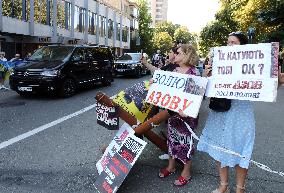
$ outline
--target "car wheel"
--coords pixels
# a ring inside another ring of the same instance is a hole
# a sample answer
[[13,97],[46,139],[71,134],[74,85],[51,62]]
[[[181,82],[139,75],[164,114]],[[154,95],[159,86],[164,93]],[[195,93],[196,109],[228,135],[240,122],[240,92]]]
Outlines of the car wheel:
[[112,81],[112,77],[110,76],[105,76],[102,81],[102,85],[105,86],[110,86]]
[[74,80],[72,79],[68,79],[64,80],[64,81],[60,89],[60,93],[59,91],[60,96],[66,98],[71,96],[75,94],[76,90],[76,84]]

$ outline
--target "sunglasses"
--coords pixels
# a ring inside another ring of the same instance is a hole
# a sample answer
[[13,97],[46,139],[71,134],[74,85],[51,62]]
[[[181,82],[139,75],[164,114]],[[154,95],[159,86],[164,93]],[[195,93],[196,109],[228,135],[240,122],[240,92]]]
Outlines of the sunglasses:
[[175,54],[178,55],[182,54],[184,52],[180,52],[176,51]]
[[243,32],[239,31],[235,32],[231,32],[229,35],[229,36],[242,34],[243,36]]

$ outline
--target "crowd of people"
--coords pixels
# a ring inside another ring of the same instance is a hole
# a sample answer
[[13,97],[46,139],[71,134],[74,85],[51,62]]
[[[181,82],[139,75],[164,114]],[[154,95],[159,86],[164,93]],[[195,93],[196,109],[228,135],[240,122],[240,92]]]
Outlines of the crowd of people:
[[[229,167],[235,168],[236,178],[236,193],[245,193],[245,183],[247,176],[249,165],[249,161],[252,154],[255,137],[255,122],[252,102],[243,100],[231,100],[231,108],[225,112],[217,112],[210,110],[208,117],[199,142],[197,146],[197,150],[208,153],[216,162],[220,180],[219,186],[211,193],[230,193],[229,182]],[[168,165],[160,170],[158,174],[160,178],[164,178],[172,174],[176,171],[176,160],[179,160],[183,165],[183,169],[181,173],[174,182],[174,185],[179,186],[185,185],[191,181],[192,177],[190,170],[192,161],[191,161],[194,154],[194,149],[190,148],[190,144],[181,142],[172,137],[177,134],[190,138],[192,134],[185,126],[186,122],[194,131],[198,123],[197,119],[185,116],[183,113],[176,113],[169,111],[170,117],[167,124]],[[158,50],[152,59],[152,63],[148,63],[146,59],[142,57],[141,62],[153,73],[156,69],[194,75],[199,76],[203,74],[208,77],[211,76],[211,72],[212,66],[207,58],[203,61],[200,60],[196,51],[191,45],[183,44],[178,47],[174,47],[169,50],[167,59],[163,62],[160,58],[160,62],[156,62],[161,54]],[[249,43],[246,35],[240,32],[236,32],[228,35],[227,46],[242,45]],[[238,153],[246,157],[246,159],[227,153],[211,147],[207,144],[224,147],[230,150]],[[280,85],[284,83],[284,73],[281,73],[281,68],[279,68],[278,83]],[[203,73],[204,65],[206,67]]]
[[0,90],[6,90],[10,88],[5,87],[4,84],[6,77],[9,73],[9,72],[12,68],[16,66],[20,63],[22,62],[22,60],[20,54],[15,54],[15,57],[8,61],[5,57],[5,52],[0,52]]

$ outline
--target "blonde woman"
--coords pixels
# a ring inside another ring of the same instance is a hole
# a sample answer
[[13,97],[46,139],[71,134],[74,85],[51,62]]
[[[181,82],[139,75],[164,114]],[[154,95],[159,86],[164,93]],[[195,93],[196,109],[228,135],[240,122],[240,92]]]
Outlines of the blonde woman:
[[[190,147],[190,143],[187,142],[187,140],[184,141],[176,139],[190,139],[191,134],[184,123],[185,122],[194,130],[197,126],[197,119],[195,118],[184,116],[183,112],[179,114],[173,112],[169,112],[171,116],[168,121],[168,147],[169,159],[168,166],[160,170],[159,175],[160,179],[166,177],[175,172],[176,168],[176,160],[174,159],[179,159],[184,165],[183,169],[179,177],[174,181],[174,185],[179,186],[186,185],[191,179],[191,175],[190,171],[191,165],[191,160],[194,152],[193,148],[189,153]],[[176,53],[175,60],[175,64],[178,64],[171,71],[180,73],[185,74],[196,75],[197,73],[196,65],[199,59],[198,55],[196,51],[192,46],[187,44],[183,44],[178,49]]]

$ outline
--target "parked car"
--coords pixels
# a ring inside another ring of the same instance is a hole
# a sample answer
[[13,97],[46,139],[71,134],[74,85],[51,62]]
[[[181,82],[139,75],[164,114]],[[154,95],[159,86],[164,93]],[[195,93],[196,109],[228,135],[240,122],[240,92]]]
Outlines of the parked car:
[[14,71],[10,77],[10,85],[11,89],[16,91],[19,95],[25,95],[29,93],[46,92],[55,92],[64,97],[72,96],[76,91],[78,87],[87,83],[100,82],[106,86],[110,85],[113,80],[112,73],[113,75],[113,70],[114,60],[110,49],[105,47],[85,46],[69,46],[54,45],[50,46],[45,46],[39,49],[29,58],[15,68]]
[[132,75],[138,77],[142,77],[140,76],[145,75],[151,72],[141,63],[140,58],[141,60],[141,53],[126,53],[121,56],[115,61],[114,70],[115,75]]

